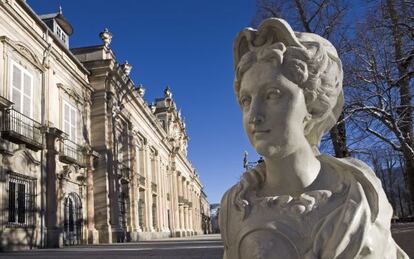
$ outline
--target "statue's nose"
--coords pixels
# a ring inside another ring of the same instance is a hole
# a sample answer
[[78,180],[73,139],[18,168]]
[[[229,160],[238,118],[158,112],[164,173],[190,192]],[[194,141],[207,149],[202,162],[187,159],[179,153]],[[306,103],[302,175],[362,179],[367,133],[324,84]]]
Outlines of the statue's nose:
[[257,115],[251,117],[250,123],[255,124],[260,124],[264,122],[264,117],[261,115],[257,114]]
[[259,124],[263,123],[265,118],[263,113],[260,108],[262,107],[259,104],[255,103],[253,103],[251,108],[249,122],[252,124]]
[[252,124],[256,124],[255,125],[263,123],[265,118],[264,117],[263,113],[258,110],[259,109],[253,109],[250,114],[250,118],[249,122]]

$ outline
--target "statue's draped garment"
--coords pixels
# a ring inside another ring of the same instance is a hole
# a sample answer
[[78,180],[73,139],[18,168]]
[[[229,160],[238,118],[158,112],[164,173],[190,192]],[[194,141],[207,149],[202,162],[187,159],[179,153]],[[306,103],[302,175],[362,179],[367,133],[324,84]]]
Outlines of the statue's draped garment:
[[[321,154],[318,159],[321,163],[323,174],[318,176],[318,181],[325,181],[330,187],[323,190],[314,190],[303,193],[295,197],[285,195],[270,197],[260,197],[255,190],[249,192],[245,195],[248,202],[249,212],[246,216],[244,212],[235,206],[235,201],[241,187],[240,182],[231,188],[224,196],[221,203],[219,221],[225,248],[224,259],[337,259],[349,259],[353,258],[374,259],[404,259],[408,257],[394,241],[390,231],[390,223],[392,215],[392,208],[387,199],[381,185],[380,181],[369,167],[360,161],[352,158],[340,159]],[[263,173],[266,166],[262,163],[253,169]]]

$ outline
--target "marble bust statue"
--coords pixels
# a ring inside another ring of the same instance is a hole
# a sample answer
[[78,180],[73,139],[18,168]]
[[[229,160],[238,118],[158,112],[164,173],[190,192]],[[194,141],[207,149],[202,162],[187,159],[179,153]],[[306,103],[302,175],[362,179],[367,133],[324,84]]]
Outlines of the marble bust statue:
[[319,154],[318,148],[321,138],[336,122],[343,106],[342,79],[343,75],[341,62],[334,47],[325,39],[315,34],[294,32],[285,20],[273,18],[264,21],[257,30],[246,28],[238,34],[234,44],[235,77],[234,86],[236,96],[242,112],[243,126],[251,144],[265,160],[244,173],[239,182],[226,192],[222,199],[219,221],[225,249],[224,259],[301,259],[368,258],[376,259],[409,258],[392,239],[390,228],[392,210],[379,181],[372,170],[362,162],[351,158],[341,159]]

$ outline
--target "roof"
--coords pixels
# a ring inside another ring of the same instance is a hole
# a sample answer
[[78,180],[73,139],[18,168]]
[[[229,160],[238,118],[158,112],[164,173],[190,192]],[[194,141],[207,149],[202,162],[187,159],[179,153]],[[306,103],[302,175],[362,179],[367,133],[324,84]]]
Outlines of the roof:
[[54,19],[64,31],[69,36],[73,34],[73,28],[60,11],[56,13],[52,13],[48,14],[40,15],[39,16],[40,19],[45,20]]

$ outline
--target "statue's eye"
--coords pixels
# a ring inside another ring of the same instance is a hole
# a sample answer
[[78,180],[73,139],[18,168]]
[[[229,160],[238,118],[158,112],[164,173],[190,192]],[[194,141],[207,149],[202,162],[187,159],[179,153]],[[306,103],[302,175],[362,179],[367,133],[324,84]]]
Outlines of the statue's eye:
[[242,107],[246,107],[246,106],[250,105],[251,99],[250,97],[246,96],[242,96],[239,100],[239,102]]
[[273,89],[271,90],[270,90],[267,94],[266,98],[269,99],[278,99],[280,97],[281,93],[279,89]]

